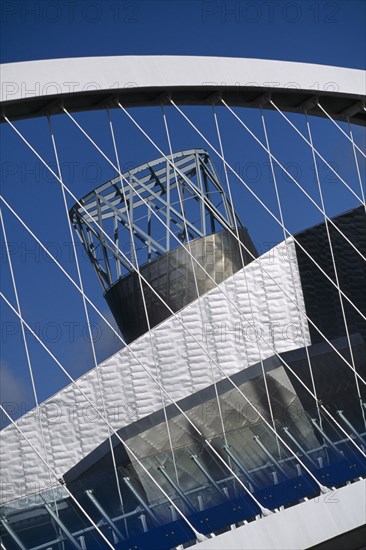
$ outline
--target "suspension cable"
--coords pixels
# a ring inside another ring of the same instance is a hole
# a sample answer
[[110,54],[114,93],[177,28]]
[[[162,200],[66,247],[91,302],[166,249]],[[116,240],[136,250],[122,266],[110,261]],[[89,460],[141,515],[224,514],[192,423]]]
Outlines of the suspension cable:
[[362,199],[365,206],[365,212],[366,214],[366,209],[365,194],[362,181],[361,174],[359,166],[358,158],[356,150],[355,145],[354,139],[349,117],[347,117],[348,127],[350,136],[352,143],[355,162],[356,168]]
[[[283,226],[285,230],[293,240],[305,253],[313,262],[336,289],[340,291],[343,295],[360,315],[366,321],[366,317],[344,293],[306,250],[287,229]],[[132,121],[159,152],[163,156],[170,162],[173,167],[176,165],[168,158],[152,139],[141,127],[129,113],[119,104],[122,109]],[[317,330],[322,337],[342,359],[347,366],[353,371],[352,367],[344,357],[333,345],[320,330],[306,313],[300,309],[300,311]],[[116,169],[113,164],[104,153],[83,129],[79,126],[77,122],[73,119],[89,140],[109,163]],[[222,157],[213,146],[183,113],[178,109],[182,114],[194,128],[221,159]],[[222,289],[212,278],[194,256],[193,259],[202,269],[223,294],[227,297]],[[270,273],[263,268],[267,276],[271,278],[282,292],[296,305],[296,304],[280,285],[274,280]],[[279,223],[281,226],[281,223],[273,213],[262,202],[252,190],[248,186],[248,189]],[[151,211],[164,227],[167,227],[164,221],[158,215],[155,211]],[[222,159],[225,163],[242,182],[246,186],[245,182],[240,177],[224,159]],[[236,240],[237,238],[235,234],[229,226],[225,225],[225,227]],[[180,242],[175,235],[171,233],[173,237],[177,240],[186,251],[188,249]],[[184,174],[177,168],[176,169],[181,177],[185,178]],[[358,378],[366,385],[365,381],[358,373]],[[239,312],[243,317],[242,311],[241,313],[235,303],[233,305]],[[140,199],[144,201],[143,197],[136,192]],[[209,207],[203,196],[202,199],[205,203]],[[249,248],[243,247],[249,252]],[[147,202],[147,207],[151,208]],[[238,241],[240,245],[242,241]],[[188,178],[186,183],[189,183]],[[90,217],[89,213],[86,214]],[[251,255],[254,259],[252,252]],[[128,184],[130,183],[126,180]]]
[[[0,208],[0,219],[4,240],[6,253],[15,297],[17,310],[20,315],[22,315],[22,311],[13,266],[11,255],[9,248],[9,244],[5,227],[1,205]],[[22,339],[25,351],[27,364],[31,382],[33,397],[35,402],[35,406],[39,407],[38,393],[36,387],[35,379],[26,335],[23,322],[20,320]],[[48,461],[48,455],[44,430],[41,414],[38,418],[44,458]],[[55,508],[55,512],[58,517],[59,511],[54,490],[52,488],[53,503]],[[52,475],[49,471],[49,477],[50,485],[52,485]],[[58,531],[59,527],[57,527]]]
[[[318,169],[317,160],[315,154],[315,149],[313,143],[313,139],[307,112],[306,115],[306,122],[309,138],[309,143],[311,144],[312,156],[320,199],[323,210],[325,211],[325,203]],[[345,328],[347,341],[354,373],[356,374],[356,369],[353,351],[351,343],[348,325],[342,296],[340,292],[338,292],[339,298],[343,321]],[[334,252],[333,245],[331,237],[327,219],[324,218],[325,225],[329,247],[335,279],[338,287],[340,287],[338,272]],[[358,379],[355,374],[355,382],[357,394],[360,403],[361,413],[365,427],[366,427],[365,413],[362,400]]]
[[[319,152],[318,150],[314,148],[314,152],[324,163],[327,167],[343,184],[360,203],[363,204],[362,200],[353,190],[347,183],[337,172],[324,158]],[[270,103],[288,123],[305,142],[311,149],[311,146],[309,141],[292,122],[276,105],[271,99]],[[318,207],[319,211],[321,209]],[[324,216],[325,215],[323,211]]]
[[[366,258],[359,250],[327,215],[324,211],[301,185],[286,169],[271,152],[271,156],[276,163],[283,171],[295,184],[323,216],[325,216],[328,221],[366,263]],[[268,150],[265,146],[235,112],[234,110],[229,107],[225,101],[221,99],[222,102],[238,121],[263,149],[269,154]],[[342,181],[347,188],[349,188],[362,205],[362,200],[353,191],[343,179]],[[302,137],[304,137],[284,114],[276,108],[282,115],[283,115],[290,125],[294,127]],[[335,174],[340,177],[334,169],[330,167]],[[271,104],[275,105],[271,100]],[[273,217],[277,220],[278,219],[274,216]],[[307,143],[309,142],[304,138]]]
[[[309,394],[315,399],[314,395],[311,391],[306,385],[291,368],[279,355],[275,349],[262,337],[262,338],[277,356],[283,361],[286,366],[299,381]],[[105,154],[95,143],[90,137],[65,109],[64,110],[84,134],[93,144],[106,160],[113,166],[116,171],[117,169],[110,160]],[[329,411],[321,404],[321,407],[325,412],[333,421],[337,426],[350,440],[352,444],[359,448],[357,445],[349,435],[335,419]],[[193,258],[200,266],[207,275],[212,281],[226,297],[228,299],[220,286],[216,284],[216,283],[208,273],[204,269],[194,257]],[[144,278],[145,281],[155,293],[158,297],[165,305],[171,312],[174,316],[174,313],[155,291]],[[91,217],[90,215],[81,204],[77,201],[81,208],[86,212],[89,217]],[[144,133],[148,138],[155,146],[155,147],[159,149],[157,146],[145,132]],[[160,220],[163,225],[165,225],[164,223],[155,212],[153,212],[156,217]],[[224,376],[228,377],[225,371],[224,372],[218,364],[219,369],[223,372]],[[237,308],[236,304],[229,300],[233,306]],[[136,121],[129,115],[128,116],[134,121],[136,125],[138,125]],[[203,350],[207,355],[207,351],[199,344]],[[361,376],[357,372],[358,377],[363,380]],[[20,136],[26,141],[24,137],[19,133]],[[149,204],[147,202],[147,206],[151,208]],[[127,179],[126,182],[130,185]],[[346,362],[350,367],[353,370],[351,366]],[[119,104],[122,109],[124,108]],[[46,166],[48,165],[43,161]],[[106,236],[111,240],[108,235]],[[57,180],[57,175],[55,175],[55,176]],[[131,266],[135,269],[135,266]],[[238,314],[241,314],[240,310]],[[162,152],[160,153],[165,156]],[[177,170],[179,174],[179,170],[177,169]],[[66,190],[68,188],[65,186]],[[141,196],[136,192],[141,198]],[[74,200],[76,198],[73,196]],[[172,235],[176,238],[174,234]],[[244,399],[246,397],[243,395]],[[112,244],[114,244],[112,240]],[[242,393],[240,389],[240,393]]]
[[[82,294],[82,300],[84,312],[88,330],[94,366],[96,370],[97,379],[99,392],[101,397],[103,414],[107,418],[107,412],[103,390],[102,377],[102,372],[98,364],[94,342],[91,327],[88,309],[84,294]],[[66,218],[72,245],[73,253],[80,289],[84,290],[83,282],[79,262],[74,234],[71,225],[71,221],[68,212],[67,200],[64,185],[61,184],[62,197],[65,210]],[[122,513],[124,513],[124,506],[117,468],[116,460],[109,427],[107,427],[108,437],[112,460],[114,474],[116,482],[117,491]],[[63,180],[56,141],[50,117],[48,116],[48,123],[52,145],[56,163],[59,180],[63,182]],[[125,520],[126,533],[128,533],[127,528],[127,521]]]
[[[198,532],[196,530],[189,521],[184,514],[164,490],[135,454],[129,446],[113,428],[97,407],[90,400],[75,380],[43,342],[41,338],[35,333],[27,322],[22,318],[25,326],[55,362],[76,388],[83,396],[103,421],[108,424],[113,432],[124,446],[127,452],[131,454],[134,459],[150,478],[195,534],[198,540],[204,536]],[[250,497],[256,504],[260,510],[262,515],[266,516],[272,513],[271,511],[261,505],[257,499],[212,445],[175,401],[171,398],[163,387],[164,391],[172,401],[172,402],[185,417],[211,450],[219,459],[236,479]],[[322,493],[326,493],[330,490],[320,483],[318,479],[292,450],[287,443],[278,436],[284,445],[297,460],[302,467],[315,482]],[[248,403],[263,421],[270,427],[271,431],[274,431],[272,427],[264,417],[241,391],[236,385],[235,386],[245,398]],[[0,296],[15,314],[20,317],[16,310],[1,291]]]
[[[185,214],[185,210],[176,171],[174,167],[174,176],[183,220],[185,236],[190,259],[196,293],[200,314],[202,326],[204,322],[201,300],[199,300],[200,296],[196,272],[196,264],[194,263],[190,240],[188,235],[188,231]],[[216,401],[225,445],[228,445],[221,404],[218,392],[216,374],[214,371],[212,360],[209,360],[212,382],[214,388]],[[162,104],[161,107],[164,124],[169,150],[170,156],[173,157],[173,152],[168,124],[164,107]],[[231,458],[228,457],[229,464],[231,465]],[[197,173],[199,169],[197,166]],[[170,164],[169,169],[170,171]]]
[[[72,278],[48,250],[27,226],[25,223],[0,195],[0,198],[8,207],[15,216],[30,233],[42,248],[63,272],[73,285],[81,292],[81,290]],[[99,314],[103,320],[127,348],[132,355],[140,364],[145,371],[155,383],[159,384],[159,383],[145,366],[141,362],[131,348],[117,332],[93,303],[85,294],[86,299]],[[246,401],[273,432],[274,431],[272,427],[259,411],[244,394],[240,388],[235,383],[226,373],[217,362],[213,359],[218,368],[243,397]],[[321,403],[321,406],[324,411],[333,421],[337,426],[346,436],[355,447],[366,457],[366,454],[358,446],[345,430],[339,424]],[[300,464],[316,482],[321,487],[323,487],[303,463],[300,459],[280,436],[278,436],[280,440]],[[198,429],[180,407],[163,387],[162,389],[167,396],[193,427],[199,433],[200,437],[205,437]],[[305,388],[310,392],[305,385],[292,369],[288,365],[282,358],[282,361]],[[222,458],[206,439],[204,439],[217,456],[227,465]],[[208,353],[191,333],[188,328],[187,330],[199,346],[200,346],[207,355]],[[172,316],[173,314],[185,329],[184,325],[176,314],[171,310]],[[37,334],[33,335],[38,339]],[[115,435],[120,439],[119,434]],[[10,303],[8,307],[12,307]],[[170,309],[166,303],[166,307]],[[245,486],[244,487],[246,491],[248,491]],[[150,284],[146,281],[145,279],[146,284]],[[40,342],[43,346],[45,345],[41,342]],[[151,287],[152,291],[155,290]],[[54,356],[49,352],[52,357]],[[281,360],[280,356],[277,357]]]
[[[247,251],[260,268],[296,307],[296,303],[292,299],[273,277],[269,271],[265,270],[260,259],[255,257],[253,253],[240,241],[238,241],[239,245]],[[58,181],[61,183],[57,175],[14,125],[4,115],[4,117],[13,129],[54,177]],[[304,310],[299,309],[300,313],[307,318],[308,322],[315,328],[320,335],[349,368],[353,369],[346,359],[327,338],[307,314]],[[175,165],[161,150],[124,108],[119,104],[129,117],[145,136],[176,170],[178,174],[186,180],[190,186],[189,180],[185,176]],[[289,231],[288,229],[284,227],[286,232],[319,269],[335,288],[337,288],[336,284]],[[247,185],[229,164],[225,160],[225,163],[229,168],[250,192],[280,225],[282,224],[276,217],[251,189]],[[72,192],[66,185],[65,189],[83,211],[90,217],[97,227],[116,248],[115,244],[111,239],[90,215]],[[117,169],[107,156],[100,149],[71,116],[72,115],[68,115],[112,166],[116,171]],[[339,289],[343,296],[360,315],[366,321],[366,317],[346,295],[341,289]],[[221,158],[220,154],[216,150],[194,125],[188,118],[189,122],[214,151]],[[225,229],[236,239],[238,239],[229,226],[225,225]],[[145,282],[162,302],[162,299],[146,280]],[[162,224],[166,227],[164,223],[157,214],[153,210],[153,213]],[[206,202],[203,196],[202,199],[208,208],[212,209],[211,204]],[[357,375],[364,385],[366,383],[360,375]],[[197,259],[193,258],[194,261],[200,265]],[[146,204],[151,211],[151,205]],[[171,233],[176,240],[177,236]],[[124,180],[124,175],[120,174]],[[181,114],[185,117],[184,113]],[[126,180],[129,186],[129,182]]]
[[[358,149],[357,150],[364,158],[366,158],[366,155],[362,149],[354,142],[353,137],[348,135],[341,127],[333,118],[323,107],[318,101],[316,105],[321,109],[321,110],[328,118],[338,129],[352,144],[354,149]],[[349,116],[348,118],[348,124],[349,122]]]
[[[328,416],[329,416],[333,419],[333,423],[334,422],[338,425],[339,429],[340,429],[344,432],[347,437],[349,437],[349,436],[345,430],[343,430],[343,429],[335,420],[332,416],[327,410],[327,409],[324,408],[325,411]],[[311,392],[303,382],[297,377],[296,373],[293,373],[299,380],[302,385],[307,389],[307,391],[311,393]],[[285,363],[290,370],[293,372],[291,368]],[[221,371],[225,373],[226,372],[222,371],[221,367],[219,367]],[[354,444],[354,443],[350,437],[351,442]],[[242,393],[241,390],[239,390],[239,388],[237,389],[241,392],[239,393]],[[92,141],[90,137],[88,138]],[[101,153],[105,156],[103,152]],[[276,351],[275,353],[278,355]],[[243,397],[245,398],[244,394]],[[160,219],[159,216],[158,219]],[[57,175],[56,178],[57,180]],[[87,214],[89,215],[88,212]],[[215,283],[214,280],[213,282]],[[110,160],[109,162],[111,162]],[[153,288],[152,290],[154,290]]]
[[[268,405],[271,421],[276,434],[276,438],[278,450],[278,454],[280,457],[280,448],[277,435],[277,430],[273,413],[272,404],[268,387],[267,379],[267,375],[265,371],[262,354],[258,339],[256,339],[258,354],[261,366],[262,374]],[[255,323],[254,314],[251,295],[247,279],[247,270],[244,269],[245,265],[242,248],[239,247],[243,276],[245,284],[253,326]],[[224,171],[226,184],[228,191],[229,200],[231,208],[234,213],[234,227],[237,238],[240,239],[237,221],[235,214],[234,204],[233,201],[231,187],[228,175],[226,164],[223,162]],[[213,114],[220,151],[222,158],[225,159],[225,156],[222,141],[220,129],[215,108],[213,104]]]
[[[246,183],[228,162],[226,160],[225,163],[230,170],[239,180],[249,192],[263,207],[278,224],[282,227],[281,222],[277,217],[270,209]],[[286,232],[319,270],[330,282],[337,289],[337,285],[321,267],[311,255],[289,230],[284,225],[283,227]],[[183,113],[171,99],[171,102],[181,114],[216,154],[220,158],[225,161],[215,147],[211,143],[184,113]],[[148,139],[152,143],[153,143],[158,151],[163,154],[160,149],[126,110],[122,108],[127,115]],[[339,289],[344,297],[361,317],[366,321],[366,317],[352,301],[343,291],[342,289]],[[308,321],[314,326],[322,337],[326,339],[324,335],[311,319],[307,316]],[[229,227],[225,228],[236,238],[235,234],[231,231]],[[291,174],[286,171],[287,175],[292,179],[294,179]],[[349,241],[352,247],[355,248],[353,244]],[[331,343],[327,340],[329,344],[333,347]],[[284,289],[280,290],[285,293]],[[177,171],[180,173],[178,168]],[[349,240],[345,237],[347,241]]]
[[[288,258],[293,286],[295,289],[295,278],[293,270],[293,267],[287,241],[286,234],[284,227],[284,217],[277,181],[275,170],[271,154],[268,154],[269,161],[276,197],[277,204],[282,227],[284,241],[286,248],[287,258]],[[317,399],[316,405],[320,426],[322,426],[322,420],[320,412],[313,370],[308,347],[309,346],[305,345],[305,350],[313,392]],[[269,152],[271,151],[265,119],[262,107],[260,109],[263,129],[265,138],[266,146]],[[305,334],[304,320],[301,316],[301,329],[304,343],[306,339]],[[297,305],[299,300],[298,293],[295,292],[295,297]]]
[[[144,370],[155,383],[160,384],[147,368],[143,364],[136,354],[131,348],[112,326],[89,298],[85,295],[86,300],[95,310],[109,327],[126,347],[131,354],[139,363]],[[173,398],[169,394],[162,386],[162,392],[171,400],[173,404],[192,426],[199,435],[207,444],[214,453],[226,466],[237,479],[236,474],[229,468],[227,463],[223,459]],[[0,195],[0,198],[9,208],[15,216],[30,233],[40,245],[43,249],[62,271],[79,292],[82,292],[78,285],[42,243],[26,225],[4,199]],[[214,363],[229,381],[234,388],[240,393],[245,400],[269,428],[273,433],[274,431],[272,426],[235,383],[226,373],[217,362],[213,359]],[[314,480],[323,492],[327,489],[322,486],[317,479],[297,455],[279,435],[278,437],[281,443],[285,446],[304,469]],[[359,451],[366,457],[366,456],[345,430],[340,426],[328,411],[324,408],[325,413],[332,418],[334,422]],[[34,332],[24,320],[25,326],[31,331],[34,336],[46,350],[63,371],[64,370],[62,366]],[[207,355],[208,353],[189,331],[187,330],[195,341],[203,350]],[[263,515],[267,513],[266,509],[262,507],[258,501],[255,501],[262,511]],[[253,499],[255,498],[248,490],[238,477],[239,482],[250,495]],[[6,298],[0,292],[0,295],[8,304],[11,309],[13,308]],[[113,431],[122,442],[118,433],[111,427]],[[174,312],[170,312],[181,322]],[[71,379],[69,373],[65,374]],[[299,377],[290,369],[297,378]],[[300,379],[298,380],[304,385]],[[80,392],[84,395],[81,389]],[[285,361],[282,362],[287,365]],[[102,416],[100,412],[97,413]]]
[[[26,327],[42,347],[50,356],[56,364],[68,378],[73,386],[81,393],[84,398],[106,425],[107,425],[122,444],[128,453],[130,453],[133,458],[136,462],[148,476],[178,513],[194,533],[198,540],[203,540],[206,538],[196,530],[185,515],[169,496],[144,465],[131,448],[122,438],[100,411],[98,407],[89,399],[78,383],[63,366],[42,340],[22,317],[23,322]],[[0,296],[13,312],[20,318],[20,316],[14,307],[1,291]],[[249,491],[249,493],[253,499],[255,498]]]
[[[39,244],[42,248],[63,272],[73,285],[81,292],[81,290],[72,278],[48,250],[27,226],[24,221],[20,218],[1,195],[0,198]],[[103,320],[127,348],[132,355],[155,383],[160,384],[145,366],[144,366],[131,348],[117,332],[93,303],[85,294],[86,299],[99,314]],[[219,369],[233,386],[240,393],[247,403],[251,406],[258,416],[262,419],[272,432],[274,431],[271,425],[235,383],[226,373],[217,362],[213,359],[216,365]],[[322,491],[326,490],[317,479],[303,463],[297,455],[279,435],[278,437],[281,442],[290,452],[299,463],[303,467],[319,486]],[[333,417],[329,411],[320,403],[321,408],[333,421],[359,451],[366,459],[366,455],[362,450],[342,427]],[[163,391],[181,413],[198,433],[203,439],[204,436],[186,414],[162,386]],[[276,352],[276,354],[279,358],[306,389],[311,395],[311,392],[298,376]],[[206,443],[226,466],[230,470],[227,464],[212,446],[206,438]],[[182,324],[183,328],[186,328],[179,318],[161,298],[162,301],[171,312],[174,317]],[[186,329],[195,341],[203,350],[207,355],[208,353],[197,340],[188,329]],[[54,357],[47,349],[36,334],[33,335],[39,340],[42,346]],[[242,487],[254,498],[245,486]],[[3,297],[8,304],[12,308],[11,304]],[[32,331],[28,325],[24,322],[28,329]],[[119,439],[121,439],[119,435],[113,430]],[[148,280],[144,282],[149,285]],[[59,368],[63,369],[62,364]],[[257,506],[261,507],[259,502]],[[236,473],[232,472],[235,477]],[[240,479],[240,484],[243,485]],[[152,287],[149,288],[154,291]],[[128,261],[127,257],[124,258]]]
[[[134,263],[137,268],[137,272],[143,305],[149,336],[152,357],[154,362],[157,379],[159,380],[160,385],[162,385],[162,374],[156,358],[156,352],[153,340],[150,321],[143,284],[140,273],[138,260],[130,215],[129,209],[127,206],[126,210],[128,226],[130,231],[130,238]],[[169,422],[166,410],[166,406],[165,397],[161,389],[159,388],[165,422],[171,455],[176,479],[178,485],[179,487],[179,480],[178,473]],[[119,157],[113,124],[109,109],[107,111],[114,151],[117,165],[118,173],[121,174]],[[122,178],[120,175],[120,183],[124,201],[126,205],[128,204],[126,196],[124,183]]]
[[[155,143],[144,131],[127,111],[123,108],[119,102],[117,103],[120,107],[129,117],[134,123],[144,134],[149,140],[159,151],[167,160],[169,160]],[[90,140],[106,160],[110,162],[110,161],[103,151],[100,149],[90,137],[73,118],[70,114],[69,116],[74,120],[75,123],[89,140]],[[292,373],[312,396],[315,400],[316,398],[314,395],[304,383],[297,375],[289,366],[286,362],[284,362],[287,367]],[[210,275],[204,269],[202,265],[201,267],[216,286],[222,291],[225,296],[232,304],[237,309],[238,309],[236,305],[226,296],[219,285],[217,285]],[[332,418],[334,423],[343,431],[345,431],[343,429],[330,413],[326,410],[322,404],[321,403],[321,408],[325,410],[328,415]],[[263,339],[267,344],[274,352],[278,357],[278,354],[274,348],[263,338]],[[158,215],[154,212],[154,214],[161,223],[165,226],[165,224]],[[365,381],[357,373],[358,376],[363,382],[365,385]],[[195,128],[192,122],[187,119],[194,128]],[[346,362],[349,367],[353,370],[351,365],[350,365]],[[177,168],[178,174],[179,172],[183,178],[183,174],[181,174]],[[216,151],[210,143],[211,147]],[[351,443],[352,442],[352,438],[350,438]],[[339,288],[335,284],[336,288]],[[175,105],[172,101],[171,99],[171,102]],[[179,108],[178,110],[181,112]],[[329,277],[328,278],[332,281]],[[197,131],[200,133],[198,130]]]

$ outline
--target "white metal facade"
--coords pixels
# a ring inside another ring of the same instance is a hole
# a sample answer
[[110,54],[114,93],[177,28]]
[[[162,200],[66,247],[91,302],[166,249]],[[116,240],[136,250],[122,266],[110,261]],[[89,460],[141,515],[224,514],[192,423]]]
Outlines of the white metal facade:
[[[288,258],[285,243],[281,243],[222,283],[219,288],[215,288],[183,309],[178,315],[184,324],[226,373],[230,375],[274,354],[273,348],[279,353],[311,344],[307,322],[296,307],[296,295],[298,306],[305,311],[294,243],[290,238],[287,242],[291,265]],[[108,437],[106,425],[74,386],[70,385],[18,420],[23,431],[37,449],[43,449],[38,418],[42,419],[43,428],[50,465],[60,477]],[[209,357],[175,318],[171,317],[152,330],[156,358],[164,387],[174,400],[179,400],[213,383]],[[109,421],[116,430],[161,408],[161,395],[158,387],[128,350],[125,348],[100,364],[100,372]],[[1,478],[3,482],[2,502],[25,496],[48,486],[50,482],[49,472],[14,426],[10,425],[2,431],[2,443],[0,452]],[[156,377],[156,371],[149,334],[145,334],[131,344],[131,348],[144,366]],[[77,380],[78,384],[92,402],[103,410],[95,368]],[[257,335],[245,321],[254,322],[258,330]],[[223,374],[215,367],[217,380],[223,378]],[[258,336],[260,332],[271,347]],[[273,280],[264,273],[270,273]],[[15,480],[23,480],[19,484]]]

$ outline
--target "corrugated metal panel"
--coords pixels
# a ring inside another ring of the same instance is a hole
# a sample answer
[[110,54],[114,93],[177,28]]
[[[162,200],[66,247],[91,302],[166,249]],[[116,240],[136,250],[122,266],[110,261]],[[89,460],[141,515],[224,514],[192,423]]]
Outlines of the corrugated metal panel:
[[[178,315],[194,336],[229,375],[239,371],[263,358],[273,355],[273,349],[264,343],[243,320],[235,305],[250,322],[254,319],[258,331],[280,352],[310,344],[309,330],[306,324],[304,340],[299,330],[301,319],[294,302],[297,294],[299,306],[305,309],[296,259],[291,265],[286,258],[286,245],[282,243],[222,283],[220,287],[230,299],[226,298],[219,288],[215,288],[182,310]],[[51,465],[60,476],[68,470],[108,437],[107,427],[74,386],[69,386],[39,406]],[[110,423],[117,429],[149,414],[161,407],[160,391],[138,362],[127,349],[123,349],[100,365],[100,373]],[[205,353],[175,318],[169,318],[153,330],[153,340],[162,380],[166,389],[176,401],[211,384],[212,380],[210,361]],[[0,459],[4,501],[23,496],[50,484],[49,473],[29,446],[12,426],[3,429]],[[147,369],[155,374],[155,364],[152,356],[150,335],[146,334],[131,344],[131,348]],[[37,410],[33,410],[18,421],[30,440],[38,449],[42,449]],[[96,372],[95,368],[77,381],[90,400],[101,408]],[[295,258],[293,241],[289,239],[290,255]],[[274,281],[264,274],[260,265],[273,276]],[[277,282],[292,299],[278,289]],[[222,378],[221,372],[216,372],[217,379]],[[22,480],[18,485],[14,480]]]

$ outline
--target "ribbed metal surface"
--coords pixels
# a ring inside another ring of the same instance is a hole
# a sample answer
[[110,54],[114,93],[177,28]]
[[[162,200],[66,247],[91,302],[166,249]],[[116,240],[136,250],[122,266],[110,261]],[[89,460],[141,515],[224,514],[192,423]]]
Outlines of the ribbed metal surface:
[[[141,273],[157,293],[169,306],[175,313],[196,299],[197,293],[201,296],[216,285],[214,281],[219,284],[242,268],[242,257],[246,266],[254,258],[243,248],[241,257],[238,243],[234,236],[228,231],[222,231],[190,242],[190,251],[194,258],[204,267],[205,271],[191,258],[187,249],[182,247],[170,251],[164,255],[140,268]],[[120,279],[107,290],[105,297],[110,308],[125,339],[130,342],[143,334],[148,330],[141,289],[142,284],[151,329],[170,316],[171,312],[145,282],[140,282],[139,275],[135,272]],[[254,257],[258,256],[257,252],[246,229],[242,227],[239,231],[240,238],[244,245],[250,250]]]
[[[110,423],[117,430],[153,413],[161,408],[161,392],[149,375],[157,376],[152,349],[152,339],[165,389],[173,401],[178,401],[212,384],[212,363],[217,363],[229,376],[273,355],[273,347],[280,353],[311,344],[308,329],[299,335],[300,315],[293,297],[297,295],[301,308],[304,308],[298,271],[290,268],[289,262],[282,261],[287,247],[282,243],[220,284],[220,288],[214,288],[179,312],[176,319],[172,316],[153,330],[151,336],[147,333],[131,344],[131,350],[124,348],[100,364],[100,380]],[[84,395],[71,384],[22,417],[22,429],[36,449],[42,449],[42,435],[39,422],[40,415],[44,418],[43,433],[48,448],[52,448],[54,472],[61,476],[108,438],[108,429],[105,423],[91,408]],[[10,425],[2,430],[2,444],[0,448],[0,474],[3,490],[0,494],[3,503],[49,486],[49,471],[37,457],[30,446],[23,444],[23,440],[14,426]],[[92,403],[101,403],[97,370],[94,368],[77,380]],[[271,344],[270,348],[262,338],[255,338],[244,319],[253,320],[258,330]],[[290,257],[295,257],[294,243],[289,240]],[[279,292],[279,284],[285,289],[285,293]],[[221,379],[224,374],[217,372],[217,379]],[[196,345],[194,337],[203,345]],[[22,484],[13,482],[22,478]],[[274,330],[269,330],[274,322]]]

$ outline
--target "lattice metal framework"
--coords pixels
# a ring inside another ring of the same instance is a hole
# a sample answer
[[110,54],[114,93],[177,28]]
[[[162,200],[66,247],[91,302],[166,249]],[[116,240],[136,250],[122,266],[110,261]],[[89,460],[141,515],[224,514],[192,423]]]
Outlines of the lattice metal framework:
[[[176,153],[168,157],[177,168],[179,172],[163,157],[139,166],[105,183],[81,199],[70,211],[72,222],[87,252],[105,291],[116,279],[134,270],[119,251],[123,250],[133,265],[141,265],[179,246],[179,242],[184,243],[216,232],[227,226],[234,227],[234,213],[222,187],[216,170],[207,152],[202,149],[193,149]],[[108,242],[98,226],[113,238],[115,246]],[[165,224],[166,228],[155,218],[152,210],[157,213]],[[171,230],[178,239],[173,238]]]

